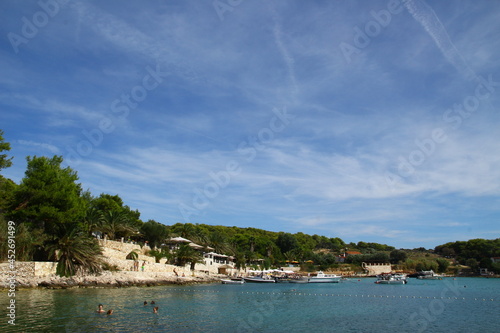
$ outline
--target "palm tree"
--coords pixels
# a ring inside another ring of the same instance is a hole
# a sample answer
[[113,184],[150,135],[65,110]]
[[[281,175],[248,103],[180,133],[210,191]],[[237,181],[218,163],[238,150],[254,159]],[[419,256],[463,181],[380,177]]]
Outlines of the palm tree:
[[130,222],[127,216],[124,212],[112,211],[106,211],[102,216],[101,220],[102,224],[101,228],[103,232],[107,233],[110,239],[115,239],[116,234],[119,234],[124,237],[125,237],[134,233],[138,231],[136,228],[130,225]]
[[102,212],[96,208],[92,207],[88,209],[87,210],[83,219],[83,223],[84,227],[90,236],[91,234],[92,236],[92,232],[98,230],[102,225]]
[[139,250],[137,249],[132,250],[128,255],[127,253],[126,259],[133,260],[137,260],[139,255],[138,252]]
[[175,253],[176,261],[176,265],[179,266],[184,266],[189,263],[190,264],[190,268],[193,272],[194,271],[195,265],[197,263],[203,263],[203,257],[200,252],[197,251],[191,247],[187,244],[181,244]]
[[208,246],[209,244],[209,239],[205,231],[202,229],[198,227],[196,227],[193,232],[189,239],[196,243],[204,246]]
[[210,234],[208,242],[211,247],[213,247],[215,252],[223,254],[228,251],[228,246],[227,241],[223,234],[217,231],[215,231]]
[[67,277],[72,276],[79,272],[89,272],[94,274],[101,272],[101,260],[100,256],[102,252],[96,239],[89,236],[78,227],[77,223],[61,223],[55,228],[56,236],[45,246],[49,253],[50,257],[58,261],[56,272],[58,275]]
[[190,239],[194,237],[196,232],[195,227],[193,224],[189,223],[186,223],[182,225],[180,232],[180,236],[187,239]]
[[292,251],[287,251],[289,252],[285,252],[283,255],[286,261],[290,263],[295,260],[296,260],[296,254]]
[[255,246],[256,242],[256,238],[254,236],[250,236],[249,239],[250,252],[252,252],[253,254]]
[[266,245],[267,257],[271,258],[274,250],[275,248],[274,242],[273,242],[269,240],[267,244]]
[[234,241],[229,241],[227,245],[227,254],[229,254],[235,257],[238,252],[238,244]]
[[170,252],[169,254],[168,248],[162,248],[161,250],[157,250],[153,249],[154,250],[149,251],[149,255],[154,257],[157,264],[158,263],[159,263],[162,258],[169,258],[170,256]]
[[235,268],[239,270],[242,269],[244,269],[246,266],[246,258],[243,252],[237,252],[235,255]]

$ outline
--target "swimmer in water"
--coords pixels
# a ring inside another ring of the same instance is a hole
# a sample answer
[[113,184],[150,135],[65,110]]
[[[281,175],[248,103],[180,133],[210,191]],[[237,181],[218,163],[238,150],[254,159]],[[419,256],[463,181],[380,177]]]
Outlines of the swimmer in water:
[[154,307],[153,309],[153,313],[158,313],[158,311],[159,307]]
[[144,301],[143,305],[146,306],[148,304],[147,301]]
[[112,315],[113,314],[113,310],[111,309],[107,311],[107,315]]
[[99,303],[97,313],[102,313],[106,311],[103,309],[103,306],[104,305],[100,304]]

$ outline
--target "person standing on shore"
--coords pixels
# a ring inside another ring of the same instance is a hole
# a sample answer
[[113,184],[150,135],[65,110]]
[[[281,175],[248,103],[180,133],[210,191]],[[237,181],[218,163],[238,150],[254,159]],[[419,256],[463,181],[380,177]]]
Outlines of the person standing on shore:
[[145,268],[146,262],[146,261],[143,261],[142,266],[142,271],[143,273]]
[[138,271],[139,269],[139,262],[138,260],[134,260],[134,271]]

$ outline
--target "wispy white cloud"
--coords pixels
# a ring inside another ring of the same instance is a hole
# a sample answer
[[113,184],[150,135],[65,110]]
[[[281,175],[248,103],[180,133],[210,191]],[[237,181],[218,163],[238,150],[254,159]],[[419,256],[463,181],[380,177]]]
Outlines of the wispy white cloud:
[[470,79],[477,79],[477,76],[470,67],[452,42],[444,26],[437,16],[433,9],[422,0],[408,0],[403,2],[409,12],[424,28],[434,41],[436,45],[440,50],[445,58],[461,73],[466,77]]
[[53,145],[47,143],[43,143],[26,140],[17,140],[17,143],[22,145],[35,147],[40,148],[54,154],[60,154],[60,152],[59,148]]
[[95,122],[103,117],[101,112],[90,110],[85,106],[64,102],[60,100],[51,98],[45,99],[38,98],[32,95],[24,94],[14,93],[12,94],[0,94],[0,100],[5,104],[14,107],[28,109],[34,114],[41,112],[45,113],[46,117],[42,117],[46,120],[46,124],[50,126],[74,126],[81,122],[91,123]]

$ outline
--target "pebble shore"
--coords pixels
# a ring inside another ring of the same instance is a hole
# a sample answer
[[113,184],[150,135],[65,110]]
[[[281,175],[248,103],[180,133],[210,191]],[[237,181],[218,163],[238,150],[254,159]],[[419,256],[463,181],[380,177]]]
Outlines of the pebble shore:
[[[220,279],[226,277],[222,275],[209,275],[196,272],[194,276],[177,277],[166,273],[144,272],[127,272],[125,271],[113,272],[106,271],[99,275],[91,275],[68,277],[70,278],[56,276],[32,278],[28,279],[24,278],[20,278],[16,279],[16,289],[33,288],[62,289],[73,288],[113,288],[120,287],[143,286],[178,285],[220,282]],[[5,282],[0,285],[0,289],[8,289],[8,286]]]

